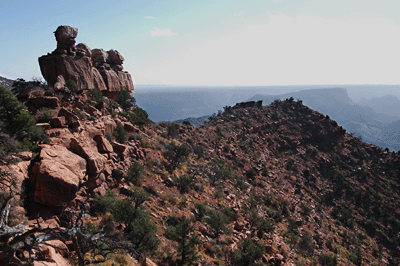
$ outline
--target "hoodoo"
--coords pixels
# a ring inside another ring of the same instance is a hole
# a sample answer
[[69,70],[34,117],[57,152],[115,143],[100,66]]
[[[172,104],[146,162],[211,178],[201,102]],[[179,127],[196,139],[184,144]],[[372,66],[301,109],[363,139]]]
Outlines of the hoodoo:
[[75,82],[79,90],[88,90],[96,87],[102,91],[104,95],[115,100],[116,93],[123,88],[128,88],[131,92],[134,88],[131,76],[128,72],[124,71],[122,66],[124,59],[120,53],[115,50],[105,51],[101,49],[95,49],[91,50],[87,45],[82,43],[75,45],[78,29],[70,26],[59,26],[54,33],[57,43],[57,48],[50,54],[39,57],[39,64],[43,77],[54,90],[63,90],[66,82],[69,80]]

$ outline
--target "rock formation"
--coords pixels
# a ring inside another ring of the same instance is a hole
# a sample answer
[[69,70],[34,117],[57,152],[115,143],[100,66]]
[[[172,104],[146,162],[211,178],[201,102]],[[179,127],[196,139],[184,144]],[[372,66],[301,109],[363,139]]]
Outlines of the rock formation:
[[48,83],[52,87],[56,90],[63,90],[66,82],[70,80],[76,83],[78,90],[88,90],[96,87],[102,91],[104,95],[115,100],[116,93],[122,88],[127,88],[132,91],[134,88],[132,79],[130,74],[123,70],[123,63],[124,59],[120,53],[114,50],[106,51],[99,49],[95,49],[91,50],[87,45],[81,43],[75,46],[75,38],[77,37],[78,29],[70,26],[59,26],[55,32],[57,47],[51,54],[40,56],[39,61],[40,68],[44,78]]

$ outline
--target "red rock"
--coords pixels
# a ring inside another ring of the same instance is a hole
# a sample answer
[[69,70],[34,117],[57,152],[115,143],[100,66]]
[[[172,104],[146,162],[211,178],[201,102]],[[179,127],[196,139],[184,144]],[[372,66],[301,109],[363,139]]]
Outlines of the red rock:
[[30,152],[24,151],[26,152],[21,152],[17,153],[17,156],[21,159],[25,161],[28,161],[32,159],[32,152]]
[[50,120],[50,124],[52,128],[61,128],[64,124],[65,126],[65,117],[54,117]]
[[86,111],[91,115],[96,117],[100,117],[102,114],[99,110],[94,107],[90,105],[86,108]]
[[142,266],[156,266],[158,265],[151,260],[152,259],[147,258],[146,258]]
[[57,44],[57,49],[50,54],[39,57],[39,63],[42,74],[48,84],[57,90],[64,90],[65,81],[72,80],[77,84],[77,90],[89,90],[96,87],[106,93],[103,93],[114,100],[117,92],[124,87],[130,90],[134,90],[132,78],[127,72],[123,72],[122,66],[124,59],[118,51],[112,50],[107,52],[101,49],[95,49],[91,50],[86,44],[79,44],[75,47],[75,39],[79,29],[68,26],[59,26],[55,33]]
[[50,160],[43,160],[40,165],[40,170],[38,176],[36,180],[36,185],[34,197],[34,201],[38,203],[50,206],[62,206],[64,202],[68,202],[74,199],[79,185],[79,178],[71,171],[59,162],[55,162]]
[[120,53],[118,51],[114,50],[109,50],[111,51],[108,51],[109,58],[109,62],[112,64],[117,65],[121,65],[123,63],[124,59]]
[[82,137],[78,139],[76,138],[71,138],[70,148],[75,152],[87,160],[87,173],[91,175],[95,175],[100,173],[103,171],[106,160],[107,159],[100,154],[97,149],[97,144],[94,140],[87,138]]
[[106,91],[107,89],[107,87],[98,69],[97,69],[93,67],[92,70],[94,86],[100,90],[102,91]]
[[60,106],[60,103],[58,98],[57,97],[42,96],[38,97],[28,98],[26,105],[30,107],[30,108],[39,109],[44,107],[51,108],[56,108]]
[[139,128],[134,126],[135,125],[131,125],[133,124],[129,122],[123,122],[124,129],[128,132],[131,133],[135,132],[135,133],[139,132]]
[[92,52],[88,45],[87,45],[83,43],[78,43],[80,44],[76,45],[76,48],[83,50],[85,55],[86,56],[90,58],[91,58],[92,54]]
[[60,206],[74,198],[78,189],[80,183],[82,183],[86,172],[86,161],[81,157],[67,150],[65,147],[56,145],[52,146],[48,145],[43,145],[39,155],[39,162],[34,165],[37,170],[32,169],[33,178],[36,180],[36,184],[34,198],[35,202],[50,206]]
[[61,116],[65,117],[66,123],[68,123],[68,124],[74,121],[78,121],[79,119],[79,117],[75,115],[75,114],[68,110],[64,108],[61,108],[58,114],[58,117],[63,117]]
[[112,120],[106,120],[105,122],[104,120],[105,132],[113,133],[116,127],[116,123]]
[[107,153],[111,153],[113,152],[113,148],[109,141],[103,136],[101,135],[96,135],[94,138],[95,142],[96,140],[98,151],[100,152]]
[[113,145],[116,149],[117,150],[121,152],[124,152],[127,148],[129,146],[115,142],[113,142]]

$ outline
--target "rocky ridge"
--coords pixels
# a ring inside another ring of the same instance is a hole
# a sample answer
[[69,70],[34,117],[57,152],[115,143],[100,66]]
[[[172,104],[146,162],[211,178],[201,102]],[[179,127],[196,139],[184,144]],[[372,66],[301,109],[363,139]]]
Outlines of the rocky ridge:
[[[63,205],[78,207],[90,194],[88,204],[93,205],[95,195],[104,196],[107,190],[113,190],[122,198],[129,198],[130,185],[126,178],[129,167],[134,161],[144,165],[144,180],[139,186],[151,195],[143,204],[157,227],[162,252],[150,258],[159,265],[171,265],[168,261],[176,256],[172,241],[164,236],[167,226],[178,217],[187,217],[194,220],[195,231],[202,243],[199,249],[201,265],[229,264],[224,255],[240,249],[242,241],[248,238],[263,244],[263,256],[258,262],[269,265],[325,265],[320,261],[326,257],[340,265],[357,265],[359,260],[368,265],[395,265],[399,252],[399,156],[363,142],[349,134],[334,121],[292,99],[277,101],[266,107],[253,103],[241,103],[212,118],[204,126],[149,124],[139,127],[131,123],[120,113],[111,110],[114,116],[108,115],[106,109],[96,109],[91,98],[83,94],[72,103],[61,102],[53,109],[54,117],[47,123],[41,124],[51,142],[40,146],[38,153],[20,173],[32,187],[32,198],[37,203],[28,207],[30,214],[42,213]],[[173,142],[190,147],[193,152],[185,163],[175,169],[170,169],[170,161],[165,152],[167,143]],[[218,238],[207,219],[201,217],[201,206],[230,215],[226,225],[228,229],[221,232]],[[115,132],[117,123],[121,123],[131,136],[125,144],[107,140],[106,135]],[[56,213],[43,218],[43,223],[58,223],[59,219]],[[105,217],[93,214],[84,218],[96,224]],[[183,190],[181,180],[186,176],[191,180]],[[267,222],[269,230],[264,229],[257,223],[262,220]],[[84,116],[89,110],[95,119]],[[177,128],[173,134],[172,125]]]

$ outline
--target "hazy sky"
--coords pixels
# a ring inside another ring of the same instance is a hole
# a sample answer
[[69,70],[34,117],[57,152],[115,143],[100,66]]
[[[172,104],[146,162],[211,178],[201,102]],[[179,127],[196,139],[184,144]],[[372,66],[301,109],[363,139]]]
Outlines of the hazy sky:
[[132,75],[135,84],[200,85],[294,85],[317,84],[400,84],[400,0],[180,0],[68,1],[2,0],[0,23],[0,76],[14,79],[19,77],[29,80],[33,77],[41,77],[37,58],[54,50],[56,43],[53,33],[59,25],[70,25],[79,29],[76,43],[85,43],[91,48],[116,49],[125,57],[124,68]]

